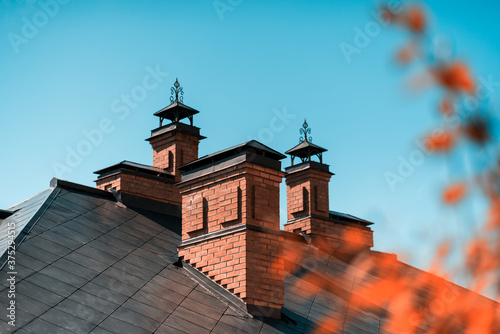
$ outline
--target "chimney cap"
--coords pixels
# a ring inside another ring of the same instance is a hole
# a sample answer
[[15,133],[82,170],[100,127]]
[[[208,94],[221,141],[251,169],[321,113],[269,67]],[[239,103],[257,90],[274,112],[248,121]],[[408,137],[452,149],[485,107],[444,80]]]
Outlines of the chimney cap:
[[168,119],[174,122],[178,122],[183,119],[188,118],[192,127],[193,123],[193,115],[198,114],[199,111],[184,104],[183,103],[183,89],[184,88],[180,86],[177,77],[173,87],[171,87],[171,93],[170,100],[171,104],[153,114],[160,118],[160,128],[164,119]]
[[342,220],[346,220],[349,222],[353,222],[366,227],[370,225],[373,225],[374,223],[357,217],[352,215],[335,211],[330,210],[329,213],[330,217],[336,219]]
[[294,158],[299,157],[303,162],[307,161],[311,161],[311,156],[316,155],[322,164],[322,153],[328,150],[312,143],[312,137],[307,135],[311,134],[311,129],[305,119],[303,124],[299,131],[301,135],[299,139],[299,144],[284,153],[291,155],[292,166],[293,166]]
[[251,140],[246,142],[245,142],[223,150],[204,156],[196,160],[189,163],[183,165],[178,168],[182,171],[188,171],[203,166],[212,162],[222,160],[240,153],[245,151],[258,154],[259,155],[264,155],[269,158],[276,160],[280,160],[286,158],[286,156],[279,152],[274,150],[267,146],[255,140]]
[[120,169],[125,169],[139,171],[148,174],[160,176],[164,178],[172,178],[172,175],[166,172],[165,170],[155,167],[125,160],[113,165],[94,172],[94,174],[98,174],[100,178],[104,176],[108,173]]

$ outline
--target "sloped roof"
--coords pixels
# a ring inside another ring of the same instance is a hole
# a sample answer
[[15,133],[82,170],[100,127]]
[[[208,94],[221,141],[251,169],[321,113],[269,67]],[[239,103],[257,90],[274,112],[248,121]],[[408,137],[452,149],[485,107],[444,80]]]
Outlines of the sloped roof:
[[[37,219],[26,234],[16,253],[16,329],[7,324],[6,312],[0,312],[0,333],[10,333],[17,329],[17,333],[243,333],[307,333],[320,321],[336,316],[344,317],[342,333],[383,333],[384,312],[370,312],[357,309],[350,304],[342,293],[330,293],[313,286],[306,289],[307,282],[300,281],[301,269],[286,274],[284,315],[282,319],[254,318],[237,307],[227,295],[219,293],[208,278],[197,277],[189,266],[179,267],[173,264],[178,260],[176,247],[181,240],[179,218],[160,213],[129,207],[117,202],[110,193],[82,186],[56,182],[54,187],[32,201],[45,203],[31,206]],[[320,257],[312,254],[315,271],[338,278],[335,283],[348,292],[366,283],[367,278],[358,276],[356,268],[333,256]],[[8,269],[5,265],[0,271],[0,306],[8,303]],[[419,271],[400,263],[408,271]],[[23,221],[20,213],[19,222]]]

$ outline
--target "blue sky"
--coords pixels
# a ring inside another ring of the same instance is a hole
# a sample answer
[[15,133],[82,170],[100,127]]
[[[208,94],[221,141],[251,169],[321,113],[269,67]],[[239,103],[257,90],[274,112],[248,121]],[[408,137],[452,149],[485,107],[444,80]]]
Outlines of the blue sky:
[[[403,84],[416,69],[404,70],[394,65],[392,58],[407,37],[402,30],[381,27],[358,52],[347,59],[339,47],[343,43],[354,44],[356,29],[365,29],[374,20],[373,13],[377,7],[373,1],[180,1],[8,1],[0,1],[0,80],[2,130],[0,134],[0,208],[6,208],[47,188],[53,176],[94,187],[92,172],[123,160],[152,164],[152,150],[145,140],[159,121],[151,114],[169,104],[170,88],[177,76],[184,89],[184,103],[201,111],[194,122],[208,138],[200,143],[201,156],[253,138],[283,152],[297,144],[300,127],[305,117],[312,129],[313,142],[328,149],[323,158],[334,173],[330,186],[330,209],[349,213],[375,222],[375,249],[397,253],[412,264],[425,268],[437,242],[445,236],[464,241],[479,221],[484,203],[474,194],[459,208],[447,208],[440,204],[440,191],[450,180],[469,176],[477,166],[473,162],[478,149],[466,147],[446,157],[432,157],[422,152],[417,140],[441,121],[435,109],[440,92],[430,90],[419,94],[410,94]],[[499,3],[487,0],[478,5],[464,1],[428,1],[425,6],[431,10],[431,43],[447,37],[455,55],[471,64],[474,75],[488,83],[489,93],[483,102],[497,119],[500,75]],[[386,180],[387,173],[399,173],[403,167],[404,181],[391,186]],[[88,147],[88,137],[96,133],[95,128],[102,132]],[[79,150],[84,153],[78,158],[68,156]],[[411,158],[415,163],[404,167]]]

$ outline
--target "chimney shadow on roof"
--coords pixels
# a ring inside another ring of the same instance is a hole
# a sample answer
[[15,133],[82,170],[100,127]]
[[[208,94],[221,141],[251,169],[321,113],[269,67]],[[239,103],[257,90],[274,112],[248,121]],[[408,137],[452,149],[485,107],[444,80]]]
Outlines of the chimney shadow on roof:
[[314,333],[315,324],[314,322],[292,311],[285,307],[282,307],[281,319],[277,319],[273,318],[256,316],[256,318],[260,318],[264,323],[273,328],[279,331],[287,333],[291,331],[295,332],[306,333]]

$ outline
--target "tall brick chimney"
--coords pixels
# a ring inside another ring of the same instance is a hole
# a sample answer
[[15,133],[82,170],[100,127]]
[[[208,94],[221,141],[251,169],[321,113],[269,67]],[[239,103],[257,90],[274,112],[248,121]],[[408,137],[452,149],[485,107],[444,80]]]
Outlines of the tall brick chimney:
[[[145,140],[149,141],[153,149],[153,167],[159,168],[174,176],[176,181],[180,181],[181,177],[180,166],[195,160],[198,158],[198,149],[199,141],[206,138],[200,135],[200,128],[193,126],[193,115],[200,112],[183,104],[183,89],[177,79],[172,88],[171,104],[157,112],[153,115],[159,117],[159,127],[151,131],[151,137]],[[171,120],[171,124],[163,125],[165,119]],[[180,121],[187,118],[190,124],[181,123]]]
[[284,300],[284,262],[281,256],[283,237],[280,231],[279,212],[279,186],[284,175],[280,162],[285,156],[256,141],[250,141],[204,157],[183,166],[182,182],[178,185],[182,196],[182,243],[178,248],[180,257],[229,291],[244,302],[249,312],[253,314],[279,317]]
[[[138,199],[145,198],[178,206],[181,204],[181,196],[176,184],[181,180],[181,173],[179,167],[183,164],[196,160],[198,156],[198,145],[200,140],[206,138],[200,135],[200,128],[193,126],[193,117],[198,111],[183,104],[183,89],[176,78],[174,85],[171,89],[171,104],[157,112],[153,115],[159,117],[159,127],[151,131],[151,135],[148,139],[153,149],[153,167],[128,161],[123,161],[119,163],[95,172],[98,176],[96,183],[98,189],[109,190],[113,189],[122,194],[122,198],[133,199],[136,204]],[[170,124],[162,125],[165,119],[171,120]],[[189,124],[181,123],[185,119],[189,119]]]
[[[313,144],[310,136],[311,130],[305,120],[300,132],[302,136],[296,146],[286,152],[291,156],[291,166],[285,168],[287,191],[287,222],[285,226],[285,231],[297,233],[304,233],[310,235],[313,242],[334,251],[339,251],[347,253],[357,252],[361,249],[368,249],[373,246],[373,232],[368,226],[372,223],[353,216],[329,210],[329,182],[332,175],[327,164],[323,163],[323,154],[327,150],[317,145]],[[294,158],[300,158],[302,162],[294,165]],[[315,156],[320,161],[312,161]]]

